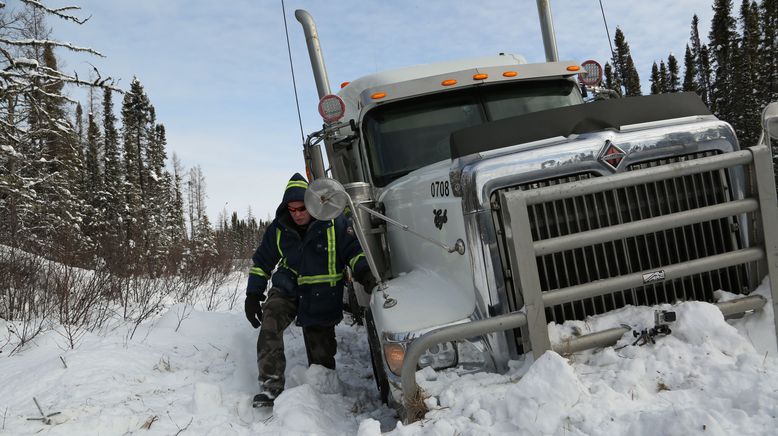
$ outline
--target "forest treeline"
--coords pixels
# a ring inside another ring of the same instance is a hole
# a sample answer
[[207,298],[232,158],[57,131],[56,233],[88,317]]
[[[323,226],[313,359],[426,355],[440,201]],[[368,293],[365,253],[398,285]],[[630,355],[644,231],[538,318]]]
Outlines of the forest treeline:
[[[105,78],[96,69],[81,77],[61,71],[57,51],[80,51],[102,56],[94,50],[59,42],[53,38],[49,20],[63,20],[82,24],[87,21],[76,16],[77,8],[51,9],[36,1],[21,0],[18,8],[0,7],[0,205],[0,244],[24,250],[58,262],[90,269],[104,268],[115,274],[156,276],[197,272],[210,268],[228,268],[232,260],[249,258],[267,224],[250,213],[240,219],[235,211],[229,218],[224,211],[216,224],[206,214],[206,187],[204,175],[199,165],[186,170],[176,156],[168,157],[165,125],[157,118],[155,109],[140,80],[134,77],[127,90],[119,88],[110,77]],[[75,87],[83,88],[88,96],[85,102],[74,101],[68,90]]]
[[[214,224],[205,213],[206,181],[199,165],[186,170],[175,155],[168,156],[165,127],[138,77],[124,90],[96,69],[80,76],[62,72],[57,52],[76,51],[103,56],[92,49],[56,41],[49,21],[84,23],[76,7],[52,9],[35,0],[18,0],[15,9],[0,2],[0,245],[14,247],[64,264],[91,269],[104,268],[115,274],[152,276],[187,274],[212,268],[229,268],[233,260],[248,258],[268,224],[252,215],[222,212]],[[743,147],[756,144],[760,133],[760,113],[768,102],[778,100],[778,0],[742,0],[738,14],[734,13],[732,0],[713,0],[714,13],[706,44],[700,34],[698,16],[691,17],[690,38],[681,62],[673,53],[653,64],[650,74],[651,94],[694,90],[718,117],[733,124]],[[605,65],[605,85],[623,96],[642,95],[640,80],[624,31],[616,29],[612,60]],[[88,93],[87,101],[74,101],[68,90],[80,86]]]
[[[778,0],[742,0],[737,14],[732,0],[713,0],[713,13],[707,43],[703,43],[699,31],[699,18],[695,14],[691,19],[690,39],[686,45],[681,73],[679,60],[671,53],[664,59],[654,62],[650,75],[650,94],[686,91],[696,92],[716,116],[730,123],[735,130],[742,147],[755,145],[759,139],[761,130],[760,121],[761,113],[767,104],[778,99]],[[605,65],[605,86],[624,96],[642,95],[640,79],[624,32],[617,27],[614,38],[613,59]],[[778,151],[774,150],[774,162],[778,165]]]

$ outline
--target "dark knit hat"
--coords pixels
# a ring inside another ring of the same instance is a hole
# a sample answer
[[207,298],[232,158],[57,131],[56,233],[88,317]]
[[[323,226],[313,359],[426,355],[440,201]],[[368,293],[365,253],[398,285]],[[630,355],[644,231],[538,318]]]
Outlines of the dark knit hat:
[[287,204],[294,201],[304,201],[305,192],[308,186],[308,183],[304,177],[299,173],[295,173],[290,179],[286,187],[284,194],[282,203]]

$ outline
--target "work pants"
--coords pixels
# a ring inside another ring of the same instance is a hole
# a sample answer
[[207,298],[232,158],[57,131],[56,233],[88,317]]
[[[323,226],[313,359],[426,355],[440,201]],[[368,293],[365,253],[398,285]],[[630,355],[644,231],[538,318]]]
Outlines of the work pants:
[[[276,396],[284,389],[285,381],[284,376],[286,365],[283,336],[285,330],[295,319],[297,312],[297,299],[293,297],[288,297],[272,288],[262,308],[262,321],[257,345],[257,349],[260,389]],[[337,347],[335,336],[335,324],[331,325],[303,327],[304,340],[309,364],[318,364],[334,370]]]

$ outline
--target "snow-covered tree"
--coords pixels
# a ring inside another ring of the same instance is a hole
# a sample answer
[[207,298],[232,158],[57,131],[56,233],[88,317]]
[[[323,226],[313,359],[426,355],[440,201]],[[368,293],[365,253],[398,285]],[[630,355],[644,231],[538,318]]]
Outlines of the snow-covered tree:
[[699,17],[695,14],[692,19],[690,35],[690,44],[691,56],[694,64],[696,75],[697,91],[703,101],[707,105],[709,105],[710,99],[710,92],[712,80],[711,77],[711,70],[709,56],[709,51],[706,45],[702,44],[699,32]]
[[731,103],[735,101],[734,87],[735,53],[737,46],[736,20],[731,15],[732,5],[732,0],[714,0],[713,8],[714,13],[709,34],[710,53],[712,57],[712,63],[714,74],[710,105],[712,111],[718,116],[726,120],[731,120],[733,116],[733,109]]

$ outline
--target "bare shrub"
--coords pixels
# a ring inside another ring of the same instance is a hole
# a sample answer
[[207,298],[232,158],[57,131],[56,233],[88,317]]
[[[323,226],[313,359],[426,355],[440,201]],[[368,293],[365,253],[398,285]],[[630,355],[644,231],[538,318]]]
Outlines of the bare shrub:
[[12,347],[9,355],[19,350],[37,336],[48,329],[48,318],[53,308],[53,298],[47,290],[53,278],[51,272],[49,261],[14,248],[4,246],[0,246],[0,306],[0,317],[8,322],[7,328],[12,339],[5,344]]
[[55,301],[58,317],[57,319],[62,328],[60,333],[68,342],[69,348],[75,348],[76,344],[87,331],[93,331],[103,325],[110,315],[108,308],[109,301],[106,297],[105,292],[110,281],[110,275],[100,271],[91,271],[59,265],[54,268],[54,281],[52,291],[55,297]]

